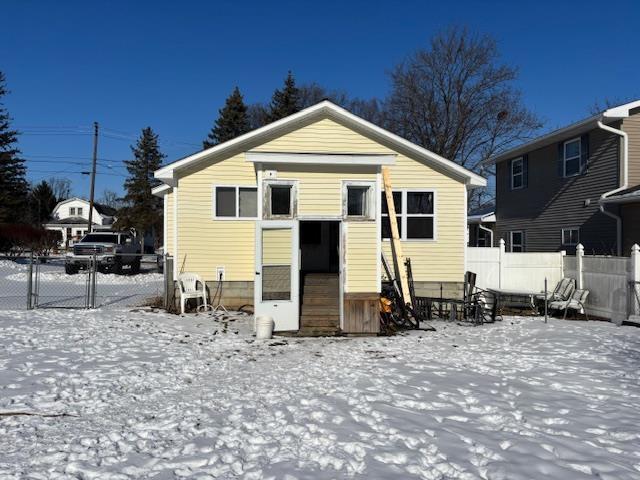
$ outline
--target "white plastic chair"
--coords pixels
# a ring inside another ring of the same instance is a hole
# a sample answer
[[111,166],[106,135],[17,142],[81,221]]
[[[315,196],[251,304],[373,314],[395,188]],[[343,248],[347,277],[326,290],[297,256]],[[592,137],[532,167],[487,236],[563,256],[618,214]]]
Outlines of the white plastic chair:
[[197,299],[202,299],[203,303],[203,307],[207,307],[207,296],[205,283],[199,275],[192,273],[183,273],[178,276],[178,282],[180,290],[181,302],[181,313],[184,314],[185,312],[186,301],[193,298]]

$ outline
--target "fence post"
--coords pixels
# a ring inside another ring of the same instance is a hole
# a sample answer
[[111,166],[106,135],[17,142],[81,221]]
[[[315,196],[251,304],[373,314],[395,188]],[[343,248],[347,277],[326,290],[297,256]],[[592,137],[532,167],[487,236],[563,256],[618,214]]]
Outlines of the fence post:
[[632,294],[630,300],[630,315],[638,315],[640,312],[640,291],[638,282],[640,282],[640,247],[638,244],[634,244],[631,249],[631,259],[630,280],[629,278],[631,288],[629,290]]
[[504,263],[506,250],[505,252],[505,242],[502,237],[499,242],[499,287],[501,290],[506,282],[505,275],[505,268]]
[[175,308],[175,290],[173,266],[174,266],[172,257],[168,255],[165,255],[164,260],[164,285],[165,293],[164,297],[165,305],[165,309],[169,312],[173,312]]
[[583,265],[584,249],[583,245],[580,242],[576,247],[576,275],[577,289],[583,289],[584,287]]
[[33,252],[31,252],[29,266],[28,270],[27,291],[27,310],[32,310],[32,303],[33,285],[32,281],[33,273],[33,263],[34,259]]

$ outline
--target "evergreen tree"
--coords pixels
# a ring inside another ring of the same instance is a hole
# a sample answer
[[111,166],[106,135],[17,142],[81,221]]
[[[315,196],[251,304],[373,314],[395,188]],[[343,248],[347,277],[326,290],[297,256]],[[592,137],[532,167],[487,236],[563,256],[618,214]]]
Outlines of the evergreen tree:
[[280,90],[275,90],[271,101],[268,121],[273,122],[293,114],[300,110],[300,91],[296,86],[294,78],[290,70],[284,82],[284,87]]
[[32,189],[29,195],[29,206],[31,223],[34,225],[39,226],[46,222],[49,218],[58,201],[51,187],[47,181],[43,181]]
[[246,133],[250,130],[249,119],[247,112],[247,107],[244,102],[243,97],[238,87],[235,87],[230,96],[226,99],[224,107],[219,110],[219,116],[214,125],[211,131],[203,142],[203,148],[206,149],[216,145],[227,141]]
[[124,207],[118,210],[116,228],[121,229],[134,228],[142,238],[147,234],[152,234],[156,240],[161,237],[163,221],[163,204],[161,199],[152,195],[151,190],[160,183],[153,175],[154,171],[160,168],[163,159],[165,155],[161,153],[158,143],[158,135],[149,127],[143,129],[136,145],[131,147],[134,159],[124,161],[129,175],[124,184],[126,193],[124,197]]
[[10,125],[11,118],[4,105],[2,99],[8,92],[6,88],[4,75],[0,71],[0,223],[15,223],[26,221],[24,209],[28,194],[28,186],[25,176],[26,170],[23,159],[19,157],[20,152],[16,145],[18,132],[12,129]]

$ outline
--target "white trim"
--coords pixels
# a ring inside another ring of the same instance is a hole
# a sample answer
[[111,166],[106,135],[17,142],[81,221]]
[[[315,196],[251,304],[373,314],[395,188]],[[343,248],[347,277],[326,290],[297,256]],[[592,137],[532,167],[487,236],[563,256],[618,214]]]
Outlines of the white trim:
[[384,165],[395,165],[396,154],[360,154],[338,153],[325,154],[323,153],[297,153],[275,152],[252,152],[250,151],[245,153],[245,161],[256,163],[275,163],[298,164],[346,165],[371,165],[375,166]]
[[[340,266],[343,271],[343,280],[344,286],[343,293],[349,293],[348,284],[348,274],[349,266],[347,263],[347,253],[349,248],[347,238],[348,240],[348,222],[341,221],[342,228],[341,230],[342,238],[340,239],[341,245],[341,250],[344,250],[343,259],[344,263]],[[341,324],[341,329],[345,326]]]
[[[468,211],[468,188],[465,186],[464,196],[463,203],[465,220],[462,225],[463,231],[463,236],[462,234],[463,242],[463,264],[465,273],[468,270],[467,265],[467,248],[469,244],[469,238]],[[434,206],[434,214],[435,212],[435,204]]]
[[344,330],[344,298],[346,283],[346,270],[345,265],[346,257],[344,249],[344,232],[347,224],[340,219],[339,222],[338,240],[339,260],[339,321],[340,329]]
[[[518,190],[524,188],[524,158],[525,157],[521,156],[511,160],[511,164],[510,168],[511,174],[511,190]],[[519,187],[514,186],[514,165],[518,160],[521,164],[521,171],[519,175],[521,176],[521,183]]]
[[163,252],[166,256],[167,253],[168,237],[168,205],[167,196],[163,194]]
[[156,196],[161,197],[168,193],[170,191],[171,187],[171,186],[166,184],[162,184],[155,187],[151,190],[152,195]]
[[379,168],[376,174],[375,198],[376,204],[376,253],[377,257],[376,261],[377,293],[381,293],[382,273],[382,250],[381,227],[381,212],[382,178],[381,169]]
[[[262,181],[263,185],[263,198],[258,200],[264,205],[267,205],[268,211],[263,213],[262,220],[289,220],[299,218],[297,217],[298,195],[298,187],[299,183],[298,180],[280,179],[265,179]],[[290,215],[272,215],[271,210],[270,185],[291,186],[290,199]]]
[[[375,219],[377,211],[376,206],[377,201],[373,197],[376,191],[376,182],[372,181],[350,180],[342,180],[342,186],[341,191],[342,199],[342,218],[346,221],[370,221]],[[349,187],[364,187],[368,189],[366,193],[365,215],[360,216],[348,215],[348,191]]]
[[[561,245],[564,246],[575,246],[579,244],[580,242],[580,227],[578,226],[572,226],[568,227],[565,227],[561,228]],[[573,230],[577,231],[578,240],[574,243],[565,243],[565,231],[573,231]]]
[[178,264],[179,266],[178,257],[178,186],[176,181],[176,185],[173,187],[174,199],[174,210],[173,208],[174,220],[173,224],[174,232],[173,231],[174,238],[173,246],[174,270],[174,280],[177,280],[178,276]]
[[[438,214],[437,209],[438,205],[437,196],[437,190],[433,188],[399,188],[397,189],[392,189],[392,193],[397,192],[401,193],[402,203],[402,212],[395,215],[400,218],[401,237],[400,240],[404,242],[416,243],[430,243],[437,242],[438,236],[437,222]],[[433,193],[433,214],[407,214],[407,193]],[[433,238],[407,238],[407,217],[416,218],[433,218]],[[381,241],[390,241],[390,239],[386,238]],[[383,214],[386,218],[389,214]],[[380,216],[383,215],[380,209]],[[466,229],[466,222],[463,223]],[[466,197],[466,189],[465,191],[465,199]]]
[[281,135],[296,125],[302,125],[315,118],[334,118],[350,126],[365,132],[372,137],[385,141],[398,149],[407,151],[410,156],[442,169],[454,176],[464,180],[469,180],[469,184],[475,186],[487,186],[486,179],[453,162],[408,141],[369,122],[326,100],[294,114],[235,138],[167,165],[154,172],[155,177],[169,184],[175,181],[175,172],[200,161],[220,155],[245,145],[265,142],[271,137]]
[[[238,220],[257,220],[260,218],[257,216],[258,210],[258,205],[261,201],[258,197],[258,189],[257,185],[221,184],[212,184],[212,210],[211,215],[213,220],[221,221]],[[235,188],[235,216],[217,216],[216,211],[216,188]],[[252,217],[240,217],[240,197],[239,193],[241,188],[250,189],[256,189],[256,216]]]
[[[513,231],[509,231],[509,249],[510,253],[523,253],[525,249],[525,244],[524,231],[522,230],[515,230]],[[521,249],[520,252],[514,252],[513,249],[514,244],[513,241],[513,233],[517,233],[521,234],[521,243],[517,244]]]
[[[581,137],[574,137],[574,138],[567,140],[563,142],[563,178],[568,178],[580,175],[581,173],[581,164],[582,148],[582,144]],[[567,158],[566,153],[566,147],[568,143],[578,142],[578,155]],[[573,160],[578,160],[578,170],[575,174],[567,175],[567,171],[566,166],[567,166],[567,162]]]

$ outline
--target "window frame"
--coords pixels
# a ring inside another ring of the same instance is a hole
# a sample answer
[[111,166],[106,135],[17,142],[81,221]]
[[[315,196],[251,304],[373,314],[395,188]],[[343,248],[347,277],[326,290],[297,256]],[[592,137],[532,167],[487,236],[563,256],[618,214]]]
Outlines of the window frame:
[[[509,252],[512,253],[524,253],[525,244],[524,241],[525,239],[523,230],[517,230],[513,231],[509,231]],[[521,236],[521,242],[517,244],[520,249],[520,251],[514,251],[514,247],[513,236],[515,234],[520,234]]]
[[76,211],[78,216],[82,216],[83,214],[83,207],[76,207]]
[[69,216],[76,216],[76,207],[69,207]]
[[[376,181],[359,181],[343,180],[342,185],[342,216],[344,220],[351,221],[368,221],[375,220],[376,216]],[[367,188],[366,198],[365,213],[364,215],[348,215],[348,191],[349,187],[362,188]]]
[[[511,160],[510,164],[511,172],[511,190],[518,190],[524,188],[524,157],[522,156]],[[521,169],[518,175],[520,176],[520,186],[514,186],[514,178],[516,174],[514,174],[514,166],[516,162],[520,162]]]
[[[232,220],[257,220],[259,211],[258,204],[258,187],[253,185],[241,185],[215,184],[212,187],[212,219],[225,221]],[[235,216],[217,216],[217,207],[216,194],[217,188],[235,188]],[[240,189],[254,189],[256,192],[256,216],[250,217],[241,217],[239,213],[240,211]]]
[[[392,193],[401,193],[402,205],[402,213],[395,215],[399,218],[401,231],[400,240],[404,242],[413,242],[424,243],[436,242],[438,237],[437,226],[437,190],[433,189],[414,188],[401,189],[392,189]],[[407,214],[407,201],[408,193],[431,193],[433,196],[433,214]],[[433,238],[407,238],[407,217],[418,218],[433,218]],[[384,214],[380,211],[381,221],[383,217],[388,217],[388,213]],[[390,238],[381,238],[382,241],[390,241]],[[384,190],[381,190],[380,195],[385,194]],[[380,234],[382,235],[382,225]]]
[[[263,180],[262,196],[262,218],[265,220],[291,220],[297,218],[298,188],[298,180],[274,179]],[[290,201],[290,215],[275,215],[271,214],[271,185],[282,186],[291,186]]]
[[[582,142],[581,137],[577,137],[563,142],[563,178],[568,178],[580,175],[581,173]],[[577,156],[567,157],[567,145],[577,142],[578,146],[578,152]],[[567,161],[577,160],[578,166],[577,172],[573,174],[567,175]]]
[[[564,246],[572,246],[570,247],[577,246],[580,242],[580,228],[576,226],[575,227],[571,226],[573,227],[563,227],[561,230],[561,245]],[[565,242],[565,232],[569,232],[571,231],[576,231],[577,233],[577,241],[574,243]]]

